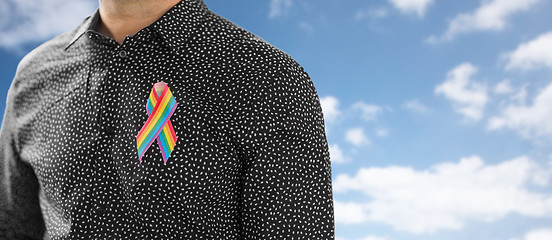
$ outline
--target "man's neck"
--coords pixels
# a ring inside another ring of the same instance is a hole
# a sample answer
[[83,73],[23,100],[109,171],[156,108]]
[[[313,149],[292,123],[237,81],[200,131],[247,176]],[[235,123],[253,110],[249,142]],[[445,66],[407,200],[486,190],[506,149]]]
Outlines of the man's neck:
[[160,18],[164,14],[181,0],[99,0],[99,11],[101,20],[98,25],[98,31],[105,36],[112,38],[120,44],[121,44],[127,35],[133,35],[142,29],[148,26]]

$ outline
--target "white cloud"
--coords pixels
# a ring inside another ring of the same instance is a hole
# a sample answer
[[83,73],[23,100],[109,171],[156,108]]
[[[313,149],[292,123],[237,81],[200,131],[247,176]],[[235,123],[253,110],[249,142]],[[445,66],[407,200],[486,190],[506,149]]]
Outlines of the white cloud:
[[418,15],[419,17],[423,17],[424,16],[426,12],[428,7],[433,3],[433,0],[389,0],[392,5],[403,13],[414,13]]
[[374,104],[369,104],[362,102],[358,102],[354,104],[353,104],[352,108],[360,110],[362,114],[363,119],[369,121],[374,120],[378,115],[382,113],[383,109],[382,107]]
[[511,99],[514,100],[515,100],[521,104],[525,104],[527,97],[527,88],[529,84],[530,83],[525,83],[521,88],[515,95],[511,96]]
[[532,105],[528,105],[523,103],[513,103],[502,109],[500,116],[492,117],[488,122],[488,129],[493,130],[505,128],[510,128],[518,131],[523,137],[539,139],[543,138],[548,139],[552,139],[552,83],[551,83],[540,91],[533,100]]
[[365,208],[362,204],[350,202],[345,203],[340,201],[334,200],[335,218],[335,223],[346,224],[351,224],[362,223],[367,221],[370,219],[366,213]]
[[529,232],[522,238],[520,239],[511,239],[514,240],[548,240],[552,239],[552,228],[544,228],[540,229],[536,229]]
[[349,142],[357,146],[365,145],[369,145],[371,142],[364,132],[364,130],[361,126],[356,128],[352,128],[348,130],[347,131],[345,135],[345,139]]
[[349,158],[346,158],[342,150],[339,146],[338,144],[333,144],[329,147],[331,162],[340,163],[345,163],[350,161]]
[[515,50],[504,55],[509,59],[505,69],[518,69],[527,70],[532,69],[543,66],[544,67],[552,67],[552,32],[548,32],[539,36],[535,39],[525,43],[523,43]]
[[448,29],[440,36],[431,36],[427,39],[429,43],[436,43],[444,41],[452,41],[458,34],[467,33],[475,31],[498,31],[504,29],[507,25],[507,19],[512,15],[519,12],[525,11],[535,6],[541,0],[487,0],[482,2],[481,6],[472,12],[459,14],[449,22]]
[[280,16],[284,14],[290,9],[293,4],[293,1],[291,0],[271,0],[270,7],[269,18],[274,18]]
[[[395,229],[417,234],[432,233],[442,230],[461,230],[467,222],[490,222],[498,220],[509,214],[518,214],[530,217],[552,217],[552,195],[534,190],[547,185],[551,176],[552,163],[544,168],[526,156],[523,156],[496,164],[485,164],[481,158],[477,156],[463,158],[458,162],[447,162],[434,165],[425,170],[416,170],[412,168],[398,166],[362,168],[353,176],[341,174],[336,177],[333,184],[336,198],[336,222],[340,224],[361,224],[369,221],[389,224]],[[349,192],[364,194],[369,200],[365,202],[339,201],[339,195]]]
[[403,107],[410,110],[421,113],[426,113],[428,110],[428,108],[424,105],[417,99],[413,99],[408,101],[403,104]]
[[497,84],[496,85],[494,89],[494,93],[497,94],[509,94],[513,92],[514,90],[509,79],[505,79]]
[[335,97],[331,96],[327,96],[322,98],[321,97],[320,101],[323,113],[325,120],[325,122],[333,122],[337,120],[341,115],[341,111],[338,108],[339,104],[339,100]]
[[435,93],[444,95],[447,98],[452,101],[456,111],[468,118],[474,120],[480,120],[483,114],[484,108],[488,100],[486,85],[477,82],[471,78],[478,70],[476,67],[469,63],[462,63],[447,73],[446,80],[435,88]]
[[0,47],[13,50],[21,48],[24,44],[40,42],[47,40],[59,34],[70,30],[75,27],[87,16],[93,13],[97,5],[95,1],[79,0],[66,1],[60,0],[22,0],[5,0],[0,3],[0,38]]

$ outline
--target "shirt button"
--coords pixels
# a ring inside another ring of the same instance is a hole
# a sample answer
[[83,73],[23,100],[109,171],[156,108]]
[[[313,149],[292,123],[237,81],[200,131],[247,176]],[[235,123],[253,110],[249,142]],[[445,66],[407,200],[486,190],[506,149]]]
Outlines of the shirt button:
[[115,131],[115,128],[112,126],[106,126],[105,129],[105,133],[108,135],[113,135]]
[[99,205],[97,205],[96,208],[96,213],[100,215],[104,214],[106,211],[107,210],[105,206]]
[[127,52],[123,50],[121,50],[120,52],[119,50],[119,55],[120,57],[125,58],[127,56]]

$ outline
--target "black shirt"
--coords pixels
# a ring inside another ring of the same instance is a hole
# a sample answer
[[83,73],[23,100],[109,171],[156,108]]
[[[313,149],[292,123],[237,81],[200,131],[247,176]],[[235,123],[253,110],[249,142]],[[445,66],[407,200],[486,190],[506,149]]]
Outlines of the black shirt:
[[[126,37],[121,45],[95,31],[100,16],[98,11],[83,20],[76,28],[42,44],[22,59],[9,91],[0,137],[0,239],[304,239],[321,240],[334,239],[334,219],[330,160],[321,105],[313,82],[301,66],[287,54],[233,23],[210,11],[201,0],[182,0],[152,24],[133,35]],[[140,162],[137,146],[137,134],[149,119],[146,105],[154,83],[165,82],[178,104],[169,118],[177,138],[165,164],[157,139],[145,152]]]

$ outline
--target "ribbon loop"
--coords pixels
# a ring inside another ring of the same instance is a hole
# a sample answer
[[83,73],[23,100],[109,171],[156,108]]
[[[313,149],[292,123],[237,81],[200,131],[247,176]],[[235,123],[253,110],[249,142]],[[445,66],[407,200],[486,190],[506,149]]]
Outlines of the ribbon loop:
[[[157,140],[159,148],[161,151],[165,165],[174,148],[177,138],[170,119],[177,106],[177,103],[169,88],[165,82],[159,82],[153,85],[153,88],[150,93],[146,106],[146,111],[148,115],[148,119],[139,132],[137,136],[137,146],[140,163],[144,154],[154,141]],[[156,89],[163,89],[159,96]]]

